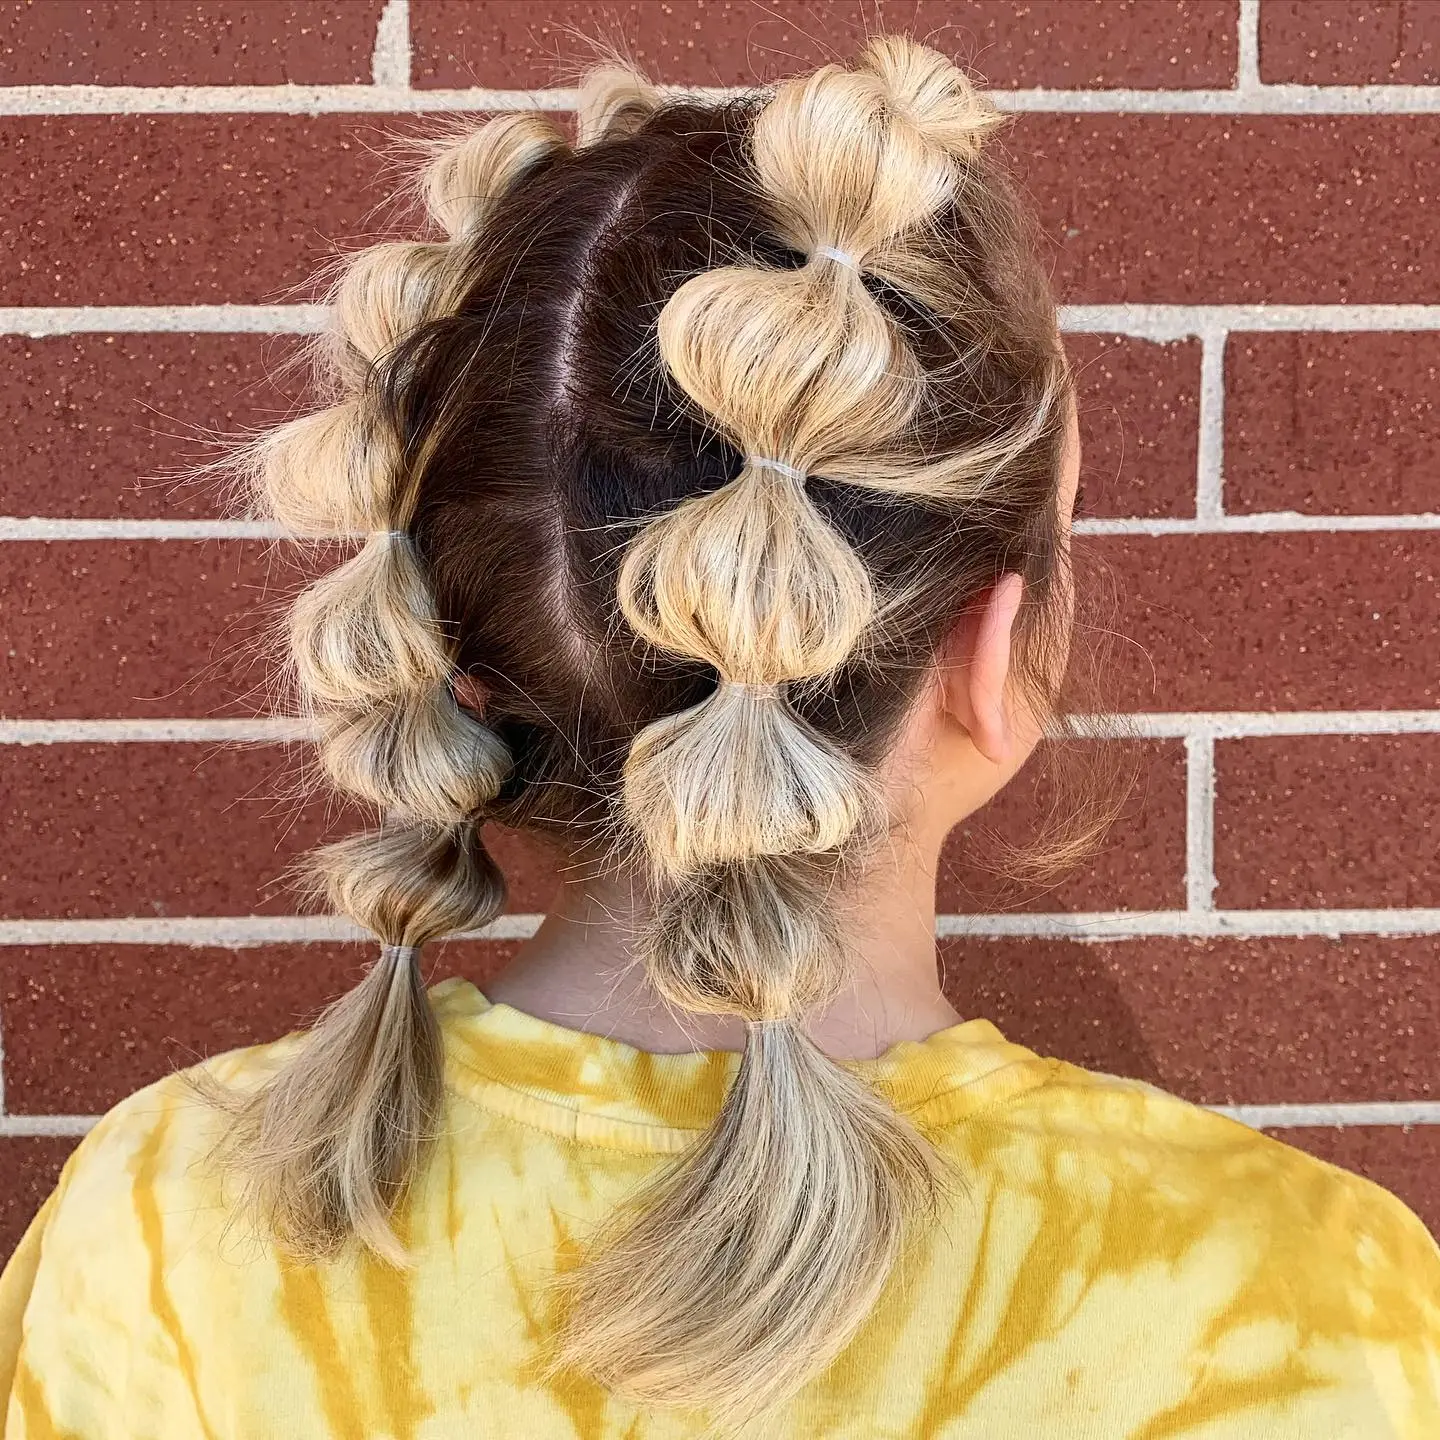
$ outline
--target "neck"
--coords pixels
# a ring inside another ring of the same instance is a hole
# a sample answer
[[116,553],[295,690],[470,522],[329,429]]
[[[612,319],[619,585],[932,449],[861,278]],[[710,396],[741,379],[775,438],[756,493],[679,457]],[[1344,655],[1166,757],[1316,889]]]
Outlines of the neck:
[[[657,994],[635,956],[634,940],[643,916],[640,886],[624,876],[563,884],[539,931],[486,987],[489,998],[565,1027],[604,1035],[649,1051],[662,1053],[744,1048],[744,1026],[739,1019],[680,1013]],[[829,1007],[806,1018],[806,1028],[823,1050],[837,1058],[871,1058],[903,1040],[919,1040],[960,1020],[940,991],[934,936],[936,853],[923,852],[897,837],[857,885],[846,908],[854,979]]]

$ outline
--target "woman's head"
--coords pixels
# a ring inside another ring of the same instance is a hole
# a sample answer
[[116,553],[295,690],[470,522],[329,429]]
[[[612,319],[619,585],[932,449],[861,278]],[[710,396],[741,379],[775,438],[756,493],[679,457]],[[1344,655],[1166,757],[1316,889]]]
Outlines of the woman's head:
[[864,1317],[936,1175],[924,1142],[804,1036],[803,1017],[845,982],[847,956],[837,899],[898,814],[889,773],[906,747],[973,751],[966,803],[1003,782],[1029,751],[1062,671],[1069,609],[1064,559],[1074,460],[1070,384],[1051,303],[1023,216],[985,146],[998,114],[943,57],[901,40],[878,39],[852,68],[833,66],[728,106],[659,100],[636,76],[601,71],[583,91],[576,148],[538,114],[498,119],[444,146],[426,174],[429,210],[448,238],[365,251],[338,284],[329,359],[338,403],[265,439],[253,459],[270,512],[298,533],[365,532],[360,552],[299,599],[290,626],[296,673],[332,780],[380,811],[381,829],[320,852],[316,870],[330,902],[386,941],[385,963],[316,1030],[303,1057],[247,1111],[243,1140],[261,1197],[289,1241],[323,1250],[355,1231],[377,1248],[439,1104],[435,1038],[409,947],[492,919],[504,890],[480,837],[491,820],[542,833],[588,864],[633,866],[652,896],[639,951],[658,990],[684,1008],[742,1016],[749,1034],[739,1075],[713,1131],[601,1244],[571,1289],[569,1360],[646,1398],[718,1403],[783,1394],[831,1356]]

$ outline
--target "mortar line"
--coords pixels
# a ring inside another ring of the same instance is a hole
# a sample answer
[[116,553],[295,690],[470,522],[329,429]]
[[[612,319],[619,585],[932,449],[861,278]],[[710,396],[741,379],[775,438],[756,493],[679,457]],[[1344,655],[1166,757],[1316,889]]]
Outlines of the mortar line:
[[1261,80],[1259,66],[1259,42],[1260,0],[1239,0],[1237,19],[1237,63],[1236,92],[1240,96],[1262,103],[1268,89]]
[[51,1138],[82,1137],[100,1120],[100,1115],[11,1115],[0,1113],[0,1138]]
[[1440,329],[1440,305],[1427,303],[1361,304],[1293,303],[1129,303],[1070,304],[1060,307],[1062,328],[1069,332],[1119,334],[1158,341],[1198,338],[1203,341],[1207,334],[1256,331],[1314,331],[1323,333],[1418,331]]
[[138,719],[113,718],[42,720],[0,720],[0,744],[22,747],[67,744],[203,743],[274,744],[313,739],[313,728],[299,717],[259,716],[251,718],[216,719],[212,718]]
[[1213,912],[1216,883],[1214,841],[1215,811],[1215,783],[1214,740],[1212,735],[1201,733],[1186,736],[1184,743],[1186,752],[1186,905],[1189,912]]
[[[1239,331],[1312,331],[1321,333],[1423,331],[1440,329],[1440,304],[1414,303],[1384,304],[1240,304],[1099,303],[1060,306],[1061,327],[1068,332],[1113,334],[1160,342],[1204,337],[1208,334]],[[324,328],[329,308],[318,304],[235,304],[24,306],[0,307],[0,333],[24,335],[33,338],[82,333],[245,333],[309,335]]]
[[[1347,936],[1423,937],[1440,934],[1440,908],[1376,908],[1360,909],[1090,911],[1063,913],[1006,912],[982,914],[940,914],[935,933],[942,939],[1028,938],[1110,943],[1150,938],[1239,939],[1335,939]],[[246,949],[262,945],[373,941],[373,937],[346,919],[329,915],[252,915],[244,916],[126,917],[79,919],[0,919],[0,946],[130,944]],[[534,934],[544,916],[534,913],[504,914],[484,929],[453,937],[472,940],[521,940]]]
[[1440,1124],[1440,1101],[1381,1101],[1377,1102],[1308,1102],[1212,1106],[1204,1107],[1255,1129],[1396,1127],[1428,1126]]
[[1224,359],[1228,332],[1221,326],[1206,327],[1201,342],[1201,370],[1199,390],[1195,509],[1196,521],[1208,524],[1219,523],[1223,517],[1225,372]]
[[0,517],[0,540],[17,542],[154,540],[159,541],[203,541],[282,540],[286,538],[283,528],[271,522],[222,518],[187,520],[31,516]]
[[1271,534],[1290,533],[1351,533],[1389,531],[1426,531],[1440,529],[1440,514],[1364,515],[1326,514],[1304,514],[1297,512],[1260,512],[1216,515],[1211,518],[1151,517],[1084,518],[1074,522],[1074,533],[1081,535],[1134,535],[1138,536]]
[[412,66],[409,0],[387,0],[377,22],[372,58],[372,84],[377,89],[404,92],[410,92]]
[[[419,89],[397,84],[157,86],[61,85],[0,86],[0,115],[344,114],[408,114],[431,112],[569,111],[577,97],[574,88],[537,87],[529,89],[474,87]],[[1255,83],[1214,89],[1139,89],[1120,87],[1086,90],[1031,87],[986,92],[1000,110],[1018,113],[1116,115],[1315,116],[1419,115],[1440,113],[1440,85],[1320,85]],[[661,85],[662,93],[723,101],[755,93],[759,86]],[[382,63],[397,58],[382,52]]]
[[317,304],[176,304],[172,305],[108,305],[0,307],[0,333],[22,335],[34,338],[86,333],[210,333],[315,334],[324,328],[330,308]]
[[[1440,709],[1422,710],[1382,710],[1159,712],[1122,712],[1076,716],[1076,727],[1087,739],[1108,740],[1208,738],[1212,740],[1279,737],[1440,734]],[[307,740],[313,735],[307,722],[300,717],[260,716],[248,718],[155,718],[25,719],[0,720],[0,745],[105,744],[219,742],[270,744]]]

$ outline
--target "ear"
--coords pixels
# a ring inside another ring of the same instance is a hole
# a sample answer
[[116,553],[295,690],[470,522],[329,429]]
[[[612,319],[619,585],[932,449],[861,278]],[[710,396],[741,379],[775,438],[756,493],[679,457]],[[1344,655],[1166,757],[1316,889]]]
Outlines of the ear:
[[451,676],[450,686],[457,703],[464,709],[473,713],[477,716],[483,716],[489,697],[489,689],[473,675],[458,673]]
[[944,708],[967,733],[978,751],[991,762],[1002,765],[1008,755],[1012,738],[1005,703],[1005,689],[1010,671],[1012,630],[1023,597],[1024,583],[1021,575],[1012,573],[1004,575],[989,593],[981,607],[969,611],[954,630],[942,659],[941,680]]

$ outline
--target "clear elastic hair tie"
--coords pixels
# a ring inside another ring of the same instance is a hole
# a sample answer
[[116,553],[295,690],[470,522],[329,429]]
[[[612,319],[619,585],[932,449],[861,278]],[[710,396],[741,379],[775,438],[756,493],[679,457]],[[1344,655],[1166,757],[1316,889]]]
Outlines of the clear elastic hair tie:
[[416,945],[382,944],[381,949],[381,963],[392,963],[402,966],[412,964],[420,954],[421,947]]
[[769,469],[803,483],[807,477],[807,472],[800,468],[771,457],[752,455],[746,455],[747,464],[755,468]]
[[859,272],[861,267],[855,257],[848,252],[834,247],[822,245],[816,247],[812,253],[812,258],[826,258],[853,270]]
[[745,693],[756,699],[775,700],[782,698],[782,682],[755,682],[732,680],[725,680],[721,682],[724,687]]

